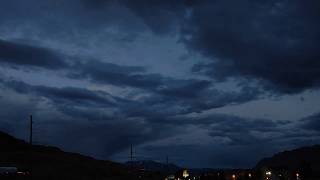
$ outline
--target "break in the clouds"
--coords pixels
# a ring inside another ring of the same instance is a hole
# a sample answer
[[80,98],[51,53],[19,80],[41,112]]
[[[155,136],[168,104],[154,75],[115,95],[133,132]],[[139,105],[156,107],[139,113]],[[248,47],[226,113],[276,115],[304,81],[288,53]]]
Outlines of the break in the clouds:
[[[124,161],[131,143],[138,153],[137,158],[160,160],[169,154],[174,162],[183,166],[198,167],[249,167],[254,165],[256,161],[277,151],[304,145],[319,143],[320,137],[318,125],[319,100],[320,55],[318,51],[320,26],[318,22],[320,5],[317,1],[298,1],[274,0],[270,1],[202,0],[198,1],[190,0],[72,0],[68,1],[58,0],[13,0],[0,3],[0,130],[8,132],[22,138],[26,136],[25,128],[28,115],[33,113],[36,126],[36,140],[42,144],[56,145],[67,150],[84,153],[98,158]],[[252,156],[244,157],[239,155],[249,152]],[[193,154],[198,154],[198,158],[193,158]]]

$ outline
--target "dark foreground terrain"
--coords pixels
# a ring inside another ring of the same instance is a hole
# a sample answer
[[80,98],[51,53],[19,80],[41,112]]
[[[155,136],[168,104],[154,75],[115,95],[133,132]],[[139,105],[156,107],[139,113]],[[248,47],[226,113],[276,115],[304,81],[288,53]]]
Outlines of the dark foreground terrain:
[[[19,140],[7,134],[0,132],[0,167],[17,167],[20,171],[27,172],[31,172],[33,180],[101,180],[108,179],[112,180],[133,179],[162,179],[160,174],[148,172],[141,172],[134,169],[130,169],[126,166],[121,164],[109,161],[97,160],[93,158],[74,153],[65,152],[55,147],[39,146],[31,146],[27,143],[21,140]],[[18,179],[29,179],[29,176],[22,176]],[[2,176],[0,178],[3,179],[6,177]]]
[[[281,152],[276,154],[271,157],[263,159],[256,165],[255,169],[266,170],[270,170],[275,174],[282,175],[282,177],[289,177],[287,178],[282,178],[283,179],[306,180],[320,180],[320,145],[313,145],[315,146],[303,147],[288,151]],[[282,179],[276,177],[278,178],[273,179]]]

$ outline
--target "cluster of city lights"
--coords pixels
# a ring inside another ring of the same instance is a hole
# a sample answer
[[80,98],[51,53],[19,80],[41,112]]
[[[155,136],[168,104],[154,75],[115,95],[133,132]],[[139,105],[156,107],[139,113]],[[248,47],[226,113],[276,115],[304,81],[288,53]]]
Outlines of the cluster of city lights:
[[[183,170],[185,171],[182,171],[182,177],[184,178],[175,178],[175,176],[173,175],[169,176],[164,180],[193,180],[200,179],[200,175],[199,177],[191,177],[187,170]],[[265,171],[265,180],[269,180],[273,179],[273,174],[278,175],[280,177],[284,176],[282,174],[274,173],[273,173],[269,170],[267,171]],[[231,178],[231,180],[237,180],[240,176],[235,175],[237,174],[233,174],[228,178]],[[295,176],[295,180],[301,180],[300,178],[300,174],[298,173],[296,173]],[[247,177],[251,179],[253,176],[250,172],[249,174],[248,172]],[[217,174],[220,175],[220,173]]]
[[[271,171],[267,171],[265,172],[266,178],[266,180],[269,180],[271,178],[272,174],[272,172]],[[300,174],[298,173],[295,174],[296,180],[300,180]],[[281,174],[277,175],[280,177],[283,175]]]

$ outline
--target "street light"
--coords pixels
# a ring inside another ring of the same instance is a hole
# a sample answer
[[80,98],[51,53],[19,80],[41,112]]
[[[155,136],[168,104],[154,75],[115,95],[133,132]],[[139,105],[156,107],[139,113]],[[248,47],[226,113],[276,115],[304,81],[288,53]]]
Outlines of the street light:
[[272,172],[270,171],[266,171],[266,175],[269,176],[273,175],[272,174]]

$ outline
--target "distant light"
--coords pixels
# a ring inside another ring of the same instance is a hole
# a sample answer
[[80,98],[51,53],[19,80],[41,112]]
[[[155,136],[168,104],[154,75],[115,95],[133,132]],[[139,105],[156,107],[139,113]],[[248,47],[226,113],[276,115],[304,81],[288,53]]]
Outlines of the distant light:
[[17,174],[21,175],[25,175],[27,173],[18,171]]
[[299,173],[296,173],[296,177],[299,177],[300,176]]
[[234,173],[232,176],[233,179],[236,179],[236,175]]
[[266,174],[267,176],[271,176],[272,175],[271,171],[267,171]]
[[189,174],[187,170],[184,170],[182,176],[185,178],[189,177]]
[[252,176],[252,174],[250,173],[248,175],[250,179]]

